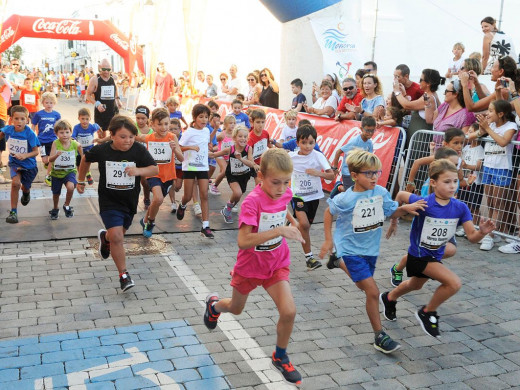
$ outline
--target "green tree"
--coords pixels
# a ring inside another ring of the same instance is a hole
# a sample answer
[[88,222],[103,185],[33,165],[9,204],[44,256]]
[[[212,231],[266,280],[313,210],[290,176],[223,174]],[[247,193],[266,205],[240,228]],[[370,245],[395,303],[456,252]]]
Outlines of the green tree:
[[21,46],[19,45],[14,45],[2,53],[2,60],[8,62],[9,62],[13,59],[21,59],[21,58],[23,54],[23,50]]

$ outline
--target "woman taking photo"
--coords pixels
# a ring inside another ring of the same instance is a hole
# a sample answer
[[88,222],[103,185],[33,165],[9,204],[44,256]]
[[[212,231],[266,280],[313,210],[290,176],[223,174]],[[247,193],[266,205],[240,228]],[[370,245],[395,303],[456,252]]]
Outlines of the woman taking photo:
[[279,86],[275,81],[271,71],[267,68],[264,68],[260,73],[260,82],[262,86],[262,90],[260,95],[259,100],[260,105],[277,109],[279,108]]
[[502,57],[509,56],[517,62],[517,56],[513,41],[510,37],[503,32],[499,31],[496,26],[496,20],[491,17],[485,17],[481,22],[481,27],[484,34],[483,42],[482,61],[482,67],[484,70],[484,74],[491,74],[491,70],[495,62]]

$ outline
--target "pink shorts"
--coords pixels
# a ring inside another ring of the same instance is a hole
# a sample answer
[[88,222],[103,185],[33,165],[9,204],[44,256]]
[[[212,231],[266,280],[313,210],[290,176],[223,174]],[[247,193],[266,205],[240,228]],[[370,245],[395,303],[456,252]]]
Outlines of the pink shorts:
[[232,271],[231,270],[232,279],[230,285],[236,289],[240,294],[247,295],[257,287],[261,285],[264,289],[268,289],[271,286],[281,281],[289,281],[289,277],[290,271],[289,267],[284,267],[275,271],[273,275],[269,279],[249,278],[244,277]]

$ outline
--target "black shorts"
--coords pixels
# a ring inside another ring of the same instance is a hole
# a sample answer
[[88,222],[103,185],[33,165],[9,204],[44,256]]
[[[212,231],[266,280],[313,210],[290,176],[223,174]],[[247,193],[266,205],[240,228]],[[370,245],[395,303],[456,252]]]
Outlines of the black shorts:
[[458,191],[457,196],[458,199],[468,205],[469,208],[473,210],[479,210],[482,202],[484,186],[480,184],[480,185],[473,183],[471,186],[462,188]]
[[305,212],[305,213],[310,224],[312,224],[316,215],[319,205],[319,199],[314,200],[310,201],[304,202],[301,198],[293,197],[291,203],[294,212],[294,216],[296,219],[296,212]]
[[11,105],[8,109],[8,116],[12,116],[11,110],[13,109],[11,108],[17,105],[20,105],[20,100],[11,100]]
[[51,143],[45,143],[41,144],[40,150],[40,154],[42,157],[47,156],[47,158],[50,154],[52,147],[53,142],[49,142]]
[[170,188],[173,184],[173,180],[165,181],[167,182],[162,182],[160,178],[156,177],[150,177],[152,178],[147,178],[147,181],[150,188],[150,191],[153,187],[157,186],[161,187],[161,191],[164,198],[168,193]]
[[239,184],[241,189],[242,193],[246,193],[247,185],[251,177],[250,174],[245,173],[247,174],[234,176],[235,175],[226,175],[226,177],[228,184],[234,183],[235,182]]
[[250,171],[250,175],[252,178],[256,178],[257,177],[257,173],[255,169],[253,168],[251,168]]
[[118,110],[111,115],[109,115],[106,111],[103,113],[99,113],[99,112],[96,107],[95,109],[94,107],[94,119],[95,123],[99,125],[102,130],[108,130],[110,122],[113,117],[118,114]]
[[200,180],[203,179],[209,180],[209,175],[208,171],[181,171],[183,172],[182,175],[183,180],[186,179],[195,179],[195,178]]
[[[5,137],[1,137],[3,138],[0,141],[0,151],[5,151],[6,149],[6,144]],[[5,121],[1,119],[0,120],[0,129],[4,127],[5,127]]]
[[408,252],[407,258],[407,262],[406,266],[407,276],[410,277],[426,278],[433,279],[425,275],[422,273],[430,262],[437,262],[442,263],[442,262],[431,256],[417,257],[412,255]]

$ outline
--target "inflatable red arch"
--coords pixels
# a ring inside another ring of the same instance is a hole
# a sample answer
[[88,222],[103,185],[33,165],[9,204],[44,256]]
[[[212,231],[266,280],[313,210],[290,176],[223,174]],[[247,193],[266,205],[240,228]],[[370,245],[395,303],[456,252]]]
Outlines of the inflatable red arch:
[[37,17],[29,16],[12,15],[3,23],[0,44],[0,54],[6,50],[22,37],[78,40],[101,41],[105,43],[124,59],[125,69],[127,73],[133,72],[136,64],[139,70],[144,73],[144,65],[142,48],[138,46],[136,41],[133,36],[128,37],[116,28],[110,21],[104,20],[88,20],[82,19]]

